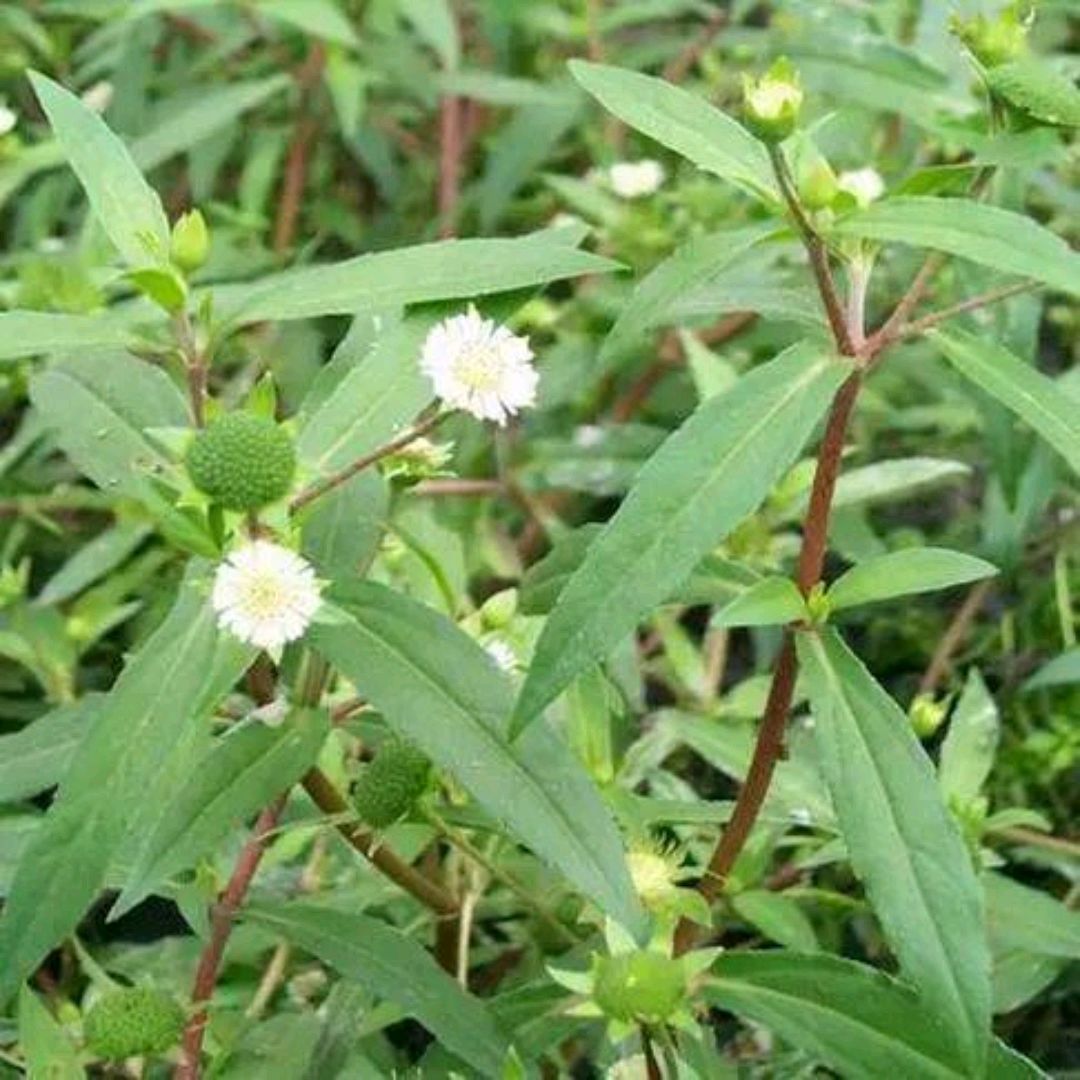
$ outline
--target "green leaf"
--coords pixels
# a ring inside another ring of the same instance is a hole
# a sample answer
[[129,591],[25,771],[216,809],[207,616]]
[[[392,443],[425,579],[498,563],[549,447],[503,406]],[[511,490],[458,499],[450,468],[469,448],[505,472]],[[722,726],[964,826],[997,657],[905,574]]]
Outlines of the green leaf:
[[779,198],[766,151],[763,145],[738,123],[700,97],[663,80],[624,69],[572,59],[569,65],[573,77],[607,109],[624,122],[685,157],[699,167],[733,183],[759,198],[776,202]]
[[795,458],[849,371],[847,364],[804,342],[743,377],[729,390],[706,400],[640,471],[626,500],[595,542],[565,588],[540,637],[531,668],[516,709],[514,730],[521,730],[589,664],[603,659],[651,610],[669,598],[690,575],[696,564],[763,500]]
[[1080,682],[1080,648],[1076,648],[1063,653],[1049,661],[1025,682],[1023,686],[1024,692],[1076,683]]
[[1074,83],[1045,63],[1036,60],[1026,59],[996,66],[986,71],[985,78],[993,94],[1036,119],[1045,123],[1062,126],[1080,126],[1080,91]]
[[74,704],[63,705],[34,720],[18,732],[0,737],[0,802],[17,801],[37,794],[60,781],[79,743],[96,719],[103,699],[101,695],[88,695]]
[[575,104],[582,97],[572,84],[548,83],[494,73],[482,70],[459,70],[442,73],[435,81],[440,94],[456,95],[498,106],[566,106]]
[[280,727],[270,727],[259,721],[251,721],[225,735],[196,766],[183,785],[156,819],[109,917],[115,919],[127,912],[170,876],[194,865],[201,858],[209,855],[237,824],[251,817],[289,787],[313,764],[330,728],[325,711],[300,709],[293,712]]
[[90,315],[15,310],[0,313],[0,361],[61,351],[80,350],[102,347],[123,347],[129,342],[130,334],[124,324],[108,315]]
[[73,597],[120,565],[143,543],[150,531],[144,524],[120,522],[80,547],[44,585],[36,598],[36,603],[45,605],[61,603]]
[[0,1001],[6,1001],[24,977],[57,942],[71,932],[104,883],[109,864],[127,835],[140,827],[148,793],[157,791],[169,774],[172,754],[201,730],[207,716],[250,662],[252,651],[218,634],[215,615],[204,597],[205,581],[193,570],[167,619],[129,661],[103,703],[94,726],[81,742],[66,774],[59,794],[22,857],[0,924]]
[[978,670],[973,668],[970,672],[960,699],[953,713],[941,748],[938,772],[939,783],[946,798],[966,803],[978,796],[993,764],[1000,732],[1000,720],[997,708]]
[[383,444],[414,418],[433,397],[432,383],[421,371],[419,361],[423,343],[437,317],[426,313],[390,323],[379,336],[374,346],[351,368],[307,419],[297,441],[299,459],[316,475],[332,472],[347,465],[361,455]]
[[388,723],[449,772],[493,816],[615,919],[633,930],[640,929],[642,918],[626,867],[621,841],[610,814],[583,768],[546,724],[536,724],[523,739],[511,743],[505,731],[513,701],[512,686],[480,646],[441,614],[373,582],[336,586],[329,597],[343,608],[342,622],[315,624],[308,633],[313,645],[386,717]]
[[458,68],[460,58],[460,43],[455,17],[449,0],[398,0],[398,10],[412,25],[419,36],[437,53],[444,68],[450,70]]
[[1075,473],[1080,474],[1080,412],[1075,401],[1035,368],[996,343],[964,331],[936,331],[932,337],[950,363],[964,376],[1027,423],[1066,460]]
[[163,121],[130,143],[130,152],[136,163],[147,172],[176,155],[185,152],[213,137],[244,115],[293,83],[288,75],[279,74],[260,80],[234,82],[219,88],[201,90],[196,98],[171,112]]
[[691,291],[708,287],[711,277],[728,266],[741,255],[776,231],[774,223],[764,223],[739,229],[731,229],[691,239],[658,265],[638,283],[602,347],[601,360],[607,359],[662,321],[669,308]]
[[169,227],[160,199],[143,177],[122,140],[109,129],[105,122],[76,96],[40,73],[30,71],[29,76],[42,107],[64,152],[86,193],[92,209],[106,233],[129,266],[137,267],[164,260],[169,250]]
[[357,47],[359,43],[356,33],[348,18],[333,0],[258,0],[256,11],[260,14],[292,26],[311,36],[348,47]]
[[1045,892],[1030,888],[1000,874],[988,873],[984,878],[988,908],[988,929],[995,946],[1003,949],[1020,950],[1036,955],[1080,960],[1080,915]]
[[31,989],[24,985],[20,991],[18,1006],[18,1023],[19,1039],[29,1080],[82,1080],[87,1075],[79,1062],[78,1054],[63,1028]]
[[819,950],[819,945],[812,925],[796,901],[782,893],[766,889],[749,889],[735,894],[730,901],[735,912],[769,939],[789,948],[806,952],[815,952]]
[[[714,965],[715,978],[708,979],[702,994],[708,1001],[762,1025],[844,1076],[869,1080],[955,1080],[973,1075],[956,1063],[952,1032],[943,1019],[926,1008],[909,988],[877,970],[832,956],[771,951],[724,954]],[[991,1042],[989,1075],[1005,1077],[998,1065],[1011,1062],[1011,1050]]]
[[389,514],[389,492],[387,482],[377,471],[370,470],[359,474],[322,497],[315,503],[304,519],[302,551],[324,578],[336,580],[348,580],[351,576],[362,577],[376,555]]
[[1080,293],[1080,256],[1071,250],[1066,242],[1027,216],[969,200],[928,197],[899,197],[883,200],[837,222],[833,228],[833,234],[929,248],[967,259],[1003,272],[1028,277],[1068,293]]
[[832,609],[837,610],[955,586],[995,575],[999,572],[992,564],[976,557],[946,549],[928,547],[901,550],[865,560],[850,568],[829,587],[827,594]]
[[483,1002],[463,991],[456,981],[439,968],[423,948],[405,934],[367,916],[304,902],[280,905],[253,904],[244,910],[245,919],[288,939],[377,996],[391,1000],[424,1025],[444,1046],[486,1076],[498,1078],[509,1045]]
[[985,1057],[990,1015],[989,959],[985,937],[981,888],[954,819],[944,804],[932,768],[905,715],[832,629],[798,636],[798,649],[815,719],[814,730],[824,774],[854,869],[865,884],[870,901],[899,960],[902,974],[918,989],[925,1004],[950,1034],[959,1063],[977,1070]]
[[713,615],[712,624],[717,627],[729,627],[783,625],[807,617],[806,604],[799,590],[789,578],[774,576],[760,580]]
[[145,434],[148,429],[184,427],[190,423],[186,404],[178,389],[163,371],[124,353],[92,352],[58,361],[36,374],[30,383],[30,397],[42,419],[73,464],[106,492],[125,495],[142,503],[160,524],[164,533],[187,549],[213,557],[218,552],[205,532],[151,481],[154,472],[168,467],[168,462]]
[[335,264],[309,267],[264,277],[253,283],[215,288],[214,297],[221,310],[240,322],[276,321],[391,309],[406,305],[506,292],[588,274],[604,273],[619,269],[619,264],[559,242],[544,233],[518,239],[473,239],[444,241],[361,256]]

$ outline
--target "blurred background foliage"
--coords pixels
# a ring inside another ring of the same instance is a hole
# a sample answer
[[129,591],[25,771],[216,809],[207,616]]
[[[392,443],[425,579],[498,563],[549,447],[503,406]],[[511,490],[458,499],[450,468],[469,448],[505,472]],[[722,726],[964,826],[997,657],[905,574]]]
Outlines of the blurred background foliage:
[[[564,563],[617,504],[641,464],[696,404],[821,320],[792,243],[774,244],[680,296],[653,332],[615,350],[600,347],[639,278],[688,238],[757,220],[759,207],[602,114],[566,75],[566,59],[583,56],[671,77],[724,108],[737,108],[743,75],[787,54],[805,79],[816,146],[837,171],[875,166],[892,192],[947,193],[970,181],[975,161],[999,164],[995,200],[1080,240],[1080,154],[1064,133],[1043,127],[991,142],[981,131],[982,89],[947,27],[950,12],[975,13],[980,3],[640,0],[24,0],[0,4],[0,307],[111,315],[161,345],[91,218],[40,113],[25,74],[39,68],[81,93],[126,140],[173,216],[198,205],[214,236],[200,286],[250,279],[273,269],[453,236],[512,235],[574,220],[590,226],[590,246],[625,263],[633,272],[554,287],[519,310],[514,327],[532,336],[542,370],[541,407],[492,441],[467,421],[447,424],[448,462],[403,462],[374,576],[395,581],[523,658]],[[858,611],[847,632],[932,748],[981,716],[983,735],[965,748],[955,809],[980,857],[1070,905],[1080,897],[1078,815],[1080,494],[1051,453],[917,341],[897,351],[869,385],[855,423],[831,536],[836,562],[928,543],[979,553],[1003,569],[993,583]],[[123,657],[164,615],[183,565],[133,504],[81,482],[27,403],[27,381],[42,359],[0,342],[0,752],[36,716],[78,699],[54,726],[42,777],[59,776],[96,691],[111,686]],[[666,820],[658,804],[730,799],[747,755],[779,634],[711,626],[711,610],[739,590],[738,568],[767,572],[790,564],[811,467],[806,462],[786,482],[630,649],[566,698],[564,720],[570,740],[631,822],[704,857],[712,833],[693,821]],[[734,941],[764,940],[875,957],[882,943],[829,836],[819,783],[800,760],[797,732],[772,821],[741,858],[728,917]],[[1040,944],[1032,893],[1003,888],[991,900],[999,1032],[1058,1076],[1077,1068],[1078,1020],[1068,949]],[[267,369],[275,374],[285,415],[295,411],[349,327],[345,319],[250,326],[221,338],[212,379],[223,400],[239,401]],[[1080,317],[1074,304],[1039,293],[975,315],[969,325],[1039,363],[1080,406]],[[107,928],[95,918],[84,933],[113,970],[185,984],[195,948],[173,908],[158,902]],[[260,1075],[260,1061],[297,1050],[311,1032],[303,1020],[325,992],[319,967],[297,964],[273,1025],[241,1047],[228,1076]],[[0,889],[46,796],[26,802],[25,762],[0,756]],[[1042,0],[1032,46],[1070,79],[1079,73],[1080,12],[1070,0]],[[803,1057],[717,1014],[727,1055],[761,1077],[808,1075]],[[222,991],[242,1010],[266,961],[264,936],[241,929]],[[869,304],[874,320],[918,267],[919,253],[900,249],[878,268]],[[612,164],[656,160],[666,179],[655,193],[620,196]],[[941,304],[979,291],[984,271],[956,262],[942,275]],[[311,858],[311,833],[296,832],[273,847],[273,867]],[[397,826],[399,850],[421,850],[427,826]],[[386,1045],[365,1040],[374,1068],[391,1067]],[[395,904],[382,885],[368,881],[369,904]],[[409,1050],[410,1031],[396,1029],[391,1043]],[[372,1033],[396,1019],[368,1014]]]

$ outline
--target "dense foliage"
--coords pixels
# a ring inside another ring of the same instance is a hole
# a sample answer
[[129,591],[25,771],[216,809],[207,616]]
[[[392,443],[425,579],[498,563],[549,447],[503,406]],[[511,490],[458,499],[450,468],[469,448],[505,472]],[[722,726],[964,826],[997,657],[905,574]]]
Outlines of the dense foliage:
[[1080,381],[1077,8],[1073,2],[705,0],[19,0],[0,4],[0,424],[0,1075],[43,1077],[636,1077],[1017,1078],[1067,1074],[1077,1063],[1080,849],[1076,828],[1080,693]]

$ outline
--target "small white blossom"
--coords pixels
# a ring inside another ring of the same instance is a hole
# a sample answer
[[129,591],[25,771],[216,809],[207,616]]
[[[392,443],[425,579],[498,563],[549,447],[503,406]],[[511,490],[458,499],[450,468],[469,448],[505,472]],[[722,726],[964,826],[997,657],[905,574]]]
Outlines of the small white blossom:
[[446,319],[434,327],[424,343],[421,359],[421,369],[432,381],[437,396],[448,406],[463,409],[479,419],[489,419],[501,424],[521,409],[534,404],[539,376],[531,362],[533,355],[528,340],[481,316],[471,304],[466,313]]
[[885,184],[880,174],[873,168],[869,166],[856,170],[842,172],[837,179],[838,188],[852,196],[860,208],[865,208],[882,196],[885,191]]
[[801,107],[804,97],[803,92],[797,83],[779,80],[766,77],[758,82],[748,86],[745,96],[747,108],[753,112],[756,117],[762,120],[773,121],[780,119],[786,111],[798,111]]
[[485,650],[499,669],[508,674],[514,673],[517,666],[517,658],[511,646],[505,641],[498,639],[494,639],[484,644]]
[[613,192],[620,197],[626,199],[634,199],[654,194],[661,186],[665,178],[665,170],[659,162],[648,158],[637,162],[621,162],[610,167],[607,178]]
[[104,113],[112,102],[114,95],[114,87],[112,83],[102,80],[92,85],[82,94],[81,99],[85,105],[93,111],[99,113]]
[[300,556],[291,550],[265,540],[256,540],[233,552],[219,567],[215,576],[211,599],[219,625],[244,642],[272,651],[303,635],[320,605],[319,586],[312,567]]
[[14,129],[18,121],[18,115],[12,110],[4,105],[0,105],[0,136],[6,135]]

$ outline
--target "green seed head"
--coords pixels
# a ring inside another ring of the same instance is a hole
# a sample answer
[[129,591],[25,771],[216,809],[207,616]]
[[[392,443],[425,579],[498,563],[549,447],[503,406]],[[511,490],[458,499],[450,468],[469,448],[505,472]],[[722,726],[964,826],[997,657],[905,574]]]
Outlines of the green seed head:
[[176,1001],[158,990],[140,987],[114,991],[100,999],[91,1009],[85,1018],[84,1029],[87,1045],[93,1053],[102,1058],[116,1061],[136,1056],[163,1054],[178,1041],[185,1023],[185,1013]]
[[409,743],[396,739],[384,742],[374,759],[365,769],[354,789],[354,804],[362,820],[376,828],[385,828],[409,812],[427,787],[431,769],[430,762],[423,754]]
[[187,452],[186,463],[191,479],[197,488],[227,509],[239,511],[256,510],[282,498],[289,490],[295,470],[295,453],[291,439],[285,431],[270,419],[243,411],[223,415],[197,435]]
[[661,1022],[669,1018],[681,1005],[686,995],[686,976],[681,963],[665,955],[650,951],[639,952],[596,958],[594,970],[593,998],[596,1004],[610,1018],[626,1022],[640,1021]]

